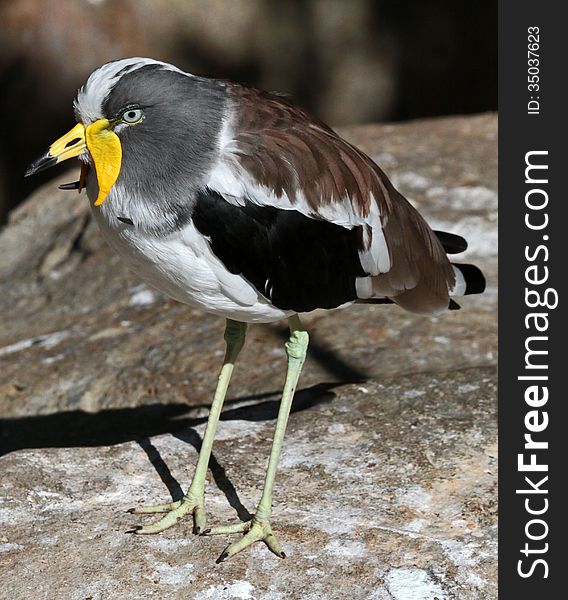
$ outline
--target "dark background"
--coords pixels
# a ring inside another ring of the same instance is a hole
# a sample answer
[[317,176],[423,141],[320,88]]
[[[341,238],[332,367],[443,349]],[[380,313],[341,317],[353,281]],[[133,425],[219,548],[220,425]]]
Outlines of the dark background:
[[5,221],[9,209],[20,203],[33,189],[55,175],[52,171],[24,181],[23,174],[28,162],[73,125],[72,101],[77,89],[95,67],[111,59],[140,55],[172,62],[190,72],[252,83],[266,89],[283,91],[333,125],[405,119],[496,110],[497,101],[497,6],[495,1],[413,0],[84,0],[0,0],[0,223]]

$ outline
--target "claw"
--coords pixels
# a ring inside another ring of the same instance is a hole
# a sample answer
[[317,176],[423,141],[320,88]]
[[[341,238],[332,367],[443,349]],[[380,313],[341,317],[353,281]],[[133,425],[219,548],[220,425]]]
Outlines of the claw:
[[132,528],[124,532],[127,534],[135,534],[143,527],[139,526],[133,526]]

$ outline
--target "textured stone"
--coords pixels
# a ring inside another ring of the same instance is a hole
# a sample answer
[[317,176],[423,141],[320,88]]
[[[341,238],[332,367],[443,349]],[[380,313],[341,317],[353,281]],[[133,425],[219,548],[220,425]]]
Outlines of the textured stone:
[[[273,524],[289,558],[280,561],[259,544],[219,566],[214,563],[229,537],[193,537],[189,520],[156,537],[132,537],[123,532],[145,519],[125,513],[131,505],[177,498],[189,482],[223,350],[222,320],[169,300],[138,282],[102,242],[82,197],[57,190],[57,184],[76,177],[75,171],[41,189],[16,211],[0,235],[0,469],[0,597],[18,598],[303,598],[372,598],[381,600],[496,599],[496,430],[495,407],[496,315],[496,117],[482,116],[345,129],[342,133],[376,158],[400,188],[421,210],[433,226],[465,235],[471,244],[462,260],[479,264],[489,277],[486,294],[462,299],[463,310],[434,318],[414,316],[395,307],[367,306],[305,315],[312,344],[290,421],[276,486]],[[284,372],[284,325],[250,326],[247,344],[235,373],[215,447],[207,489],[207,508],[211,524],[246,516],[259,498]]]

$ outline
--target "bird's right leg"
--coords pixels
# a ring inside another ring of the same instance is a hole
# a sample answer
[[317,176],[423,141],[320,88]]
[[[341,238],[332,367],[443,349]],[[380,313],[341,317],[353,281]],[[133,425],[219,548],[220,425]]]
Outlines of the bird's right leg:
[[154,524],[136,527],[132,532],[138,534],[151,534],[158,533],[172,526],[185,515],[191,512],[194,518],[194,533],[198,534],[204,529],[206,521],[206,515],[204,507],[204,486],[214,438],[221,411],[236,360],[244,344],[247,324],[227,319],[225,332],[226,352],[208,419],[194,476],[187,492],[181,500],[168,504],[149,506],[143,506],[132,509],[128,512],[135,514],[168,513]]

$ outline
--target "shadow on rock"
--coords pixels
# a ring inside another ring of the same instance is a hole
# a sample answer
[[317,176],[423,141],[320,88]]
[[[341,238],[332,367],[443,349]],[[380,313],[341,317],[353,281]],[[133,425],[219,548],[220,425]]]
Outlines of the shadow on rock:
[[[186,432],[207,421],[206,417],[192,417],[196,410],[205,408],[209,405],[190,406],[185,404],[154,404],[133,408],[103,410],[97,413],[89,413],[81,410],[61,412],[48,415],[30,416],[16,418],[0,419],[0,456],[21,449],[65,447],[87,447],[115,445],[129,441],[147,439],[153,436],[168,433],[176,434],[182,439],[197,446],[196,438]],[[226,406],[251,401],[251,404],[226,409],[221,416],[222,421],[238,420],[253,421],[271,420],[276,418],[280,402],[277,391],[265,394],[226,401]],[[341,383],[322,383],[297,392],[292,408],[292,413],[308,409],[319,404],[330,402],[335,396],[332,390]],[[271,397],[278,398],[259,401]],[[147,445],[147,453],[152,451]]]

